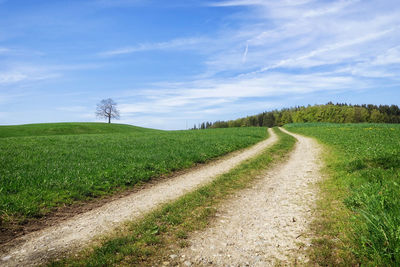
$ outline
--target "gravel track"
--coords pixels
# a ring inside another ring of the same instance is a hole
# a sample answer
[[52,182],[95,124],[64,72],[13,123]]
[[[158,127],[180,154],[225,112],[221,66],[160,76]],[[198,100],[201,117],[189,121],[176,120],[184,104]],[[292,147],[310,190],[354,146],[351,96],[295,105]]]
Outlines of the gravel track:
[[269,129],[270,137],[267,139],[247,149],[232,153],[222,158],[182,175],[166,180],[122,198],[108,203],[100,207],[73,217],[54,226],[35,232],[23,236],[13,241],[18,246],[12,247],[0,256],[0,266],[31,266],[46,263],[49,259],[75,252],[86,246],[95,238],[111,231],[126,221],[136,219],[157,207],[161,204],[176,199],[185,194],[209,182],[219,175],[227,172],[238,165],[242,162],[257,155],[277,141],[276,135]]
[[[320,166],[320,149],[318,145],[313,139],[298,135],[289,133],[295,137],[298,141],[292,153],[287,161],[274,167],[259,177],[252,187],[239,192],[234,198],[223,203],[218,209],[217,218],[208,228],[189,237],[189,246],[172,257],[177,259],[170,264],[204,266],[266,266],[306,264],[308,260],[304,251],[310,244],[309,225],[313,216],[313,209],[318,193],[315,184],[321,177],[319,172]],[[280,129],[287,133],[284,129]]]

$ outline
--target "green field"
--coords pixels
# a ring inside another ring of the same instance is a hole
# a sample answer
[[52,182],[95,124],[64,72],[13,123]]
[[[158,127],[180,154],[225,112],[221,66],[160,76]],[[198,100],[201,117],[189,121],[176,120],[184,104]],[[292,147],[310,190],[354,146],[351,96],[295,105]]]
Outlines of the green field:
[[140,132],[159,131],[157,130],[121,124],[113,124],[111,125],[103,123],[46,123],[44,124],[31,124],[11,126],[0,126],[0,138],[9,137],[39,136],[66,135],[89,134],[97,134],[120,133],[131,133],[135,132],[140,133]]
[[[331,196],[342,196],[341,202],[350,212],[350,216],[340,216],[341,210],[335,213],[323,212],[321,216],[330,218],[320,218],[325,221],[325,225],[331,227],[331,231],[336,227],[336,236],[330,236],[334,243],[326,243],[319,241],[319,245],[324,244],[325,251],[319,250],[317,257],[320,265],[335,265],[339,262],[346,264],[357,262],[365,265],[382,266],[400,266],[400,124],[341,124],[312,123],[308,124],[290,124],[286,126],[288,130],[317,138],[331,150],[327,167],[333,180],[328,180],[324,183],[333,185],[325,196],[328,200]],[[347,263],[339,255],[347,254],[336,251],[335,246],[339,246],[343,250],[347,250],[353,259],[348,259]],[[329,222],[329,220],[337,220],[337,222]],[[329,230],[324,234],[330,235]],[[333,210],[336,205],[332,203]],[[327,229],[319,229],[323,231]]]
[[191,233],[205,229],[214,219],[220,204],[224,201],[232,199],[239,190],[253,186],[257,177],[278,162],[286,158],[295,145],[295,139],[275,128],[275,132],[280,139],[274,145],[264,150],[261,154],[245,161],[228,172],[217,177],[211,182],[197,189],[182,196],[176,200],[162,205],[138,220],[134,220],[110,235],[103,238],[100,243],[67,258],[51,262],[46,266],[156,266],[160,266],[163,261],[170,260],[169,254],[174,253],[174,248],[180,248],[189,246],[187,238]]
[[42,124],[15,126],[0,126],[0,225],[12,221],[41,216],[49,212],[54,207],[111,193],[140,182],[146,182],[152,178],[194,165],[255,143],[267,137],[266,128],[249,128],[215,129],[196,131],[161,131],[125,125],[93,123],[61,123],[59,124]]

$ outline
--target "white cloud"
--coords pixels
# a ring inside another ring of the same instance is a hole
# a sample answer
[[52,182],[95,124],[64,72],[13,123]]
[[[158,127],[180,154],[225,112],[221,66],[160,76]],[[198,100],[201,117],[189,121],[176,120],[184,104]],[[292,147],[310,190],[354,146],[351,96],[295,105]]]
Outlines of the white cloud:
[[35,81],[44,80],[52,78],[59,77],[59,75],[54,73],[47,73],[47,72],[35,69],[23,68],[25,69],[19,69],[11,70],[0,72],[0,85],[4,85],[11,84],[28,81]]
[[194,45],[196,45],[200,43],[204,43],[205,40],[202,38],[181,38],[175,39],[169,41],[156,43],[148,43],[140,44],[136,46],[132,46],[120,48],[114,50],[106,51],[99,53],[102,56],[114,56],[118,55],[129,54],[137,52],[149,51],[154,50],[158,50],[181,49],[189,49],[187,50],[193,49]]
[[[202,64],[201,71],[194,76],[184,77],[177,75],[168,82],[141,85],[145,90],[139,89],[121,93],[117,99],[124,122],[159,128],[184,128],[184,122],[190,118],[196,120],[235,118],[239,112],[253,114],[272,108],[277,107],[288,99],[316,96],[322,93],[333,95],[358,90],[365,90],[398,83],[400,75],[400,7],[397,0],[370,1],[348,0],[319,1],[313,0],[209,0],[199,2],[209,7],[223,10],[222,14],[229,14],[219,18],[214,30],[199,36],[171,39],[160,42],[151,42],[121,46],[97,54],[95,60],[100,56],[109,57],[121,56],[148,51],[193,51],[202,53],[200,58],[196,54],[197,66]],[[29,67],[17,66],[0,71],[0,84],[6,85],[38,79],[50,78],[54,75],[61,75],[69,71],[94,68],[98,65],[88,65]],[[148,0],[99,0],[94,2],[105,7],[147,4]],[[58,109],[65,112],[77,110],[78,107],[63,106]],[[95,115],[81,110],[90,120]],[[5,48],[0,48],[0,54],[10,52]],[[120,84],[124,87],[130,84]],[[310,97],[310,103],[315,98]]]
[[65,107],[60,107],[56,108],[57,110],[65,112],[77,112],[81,113],[85,111],[87,111],[88,107],[84,106],[63,106]]
[[5,54],[11,51],[10,49],[4,47],[0,47],[0,54]]
[[258,5],[262,5],[264,4],[262,0],[234,0],[232,1],[223,1],[215,2],[208,4],[211,6],[218,7],[222,7],[239,6],[245,6]]
[[18,82],[27,79],[28,77],[27,75],[19,72],[2,72],[4,73],[0,73],[0,84],[4,84]]
[[[228,1],[215,3],[219,6],[234,5],[262,5],[262,8],[256,7],[250,9],[250,15],[244,15],[242,26],[236,30],[232,30],[220,37],[230,44],[229,48],[221,47],[221,53],[212,53],[207,61],[209,76],[228,71],[247,73],[254,73],[254,70],[265,71],[276,69],[295,68],[297,69],[333,65],[347,64],[356,65],[363,61],[367,61],[383,51],[397,44],[400,38],[400,8],[395,8],[388,6],[378,8],[373,4],[360,1],[335,1],[331,2],[305,1]],[[243,53],[243,46],[251,48]]]
[[238,13],[226,17],[227,26],[232,19],[234,27],[225,26],[216,36],[194,41],[190,38],[179,39],[160,43],[146,44],[104,52],[108,56],[151,50],[184,49],[187,45],[187,40],[191,40],[190,49],[201,50],[205,58],[204,62],[206,69],[187,82],[167,82],[148,85],[151,89],[134,91],[119,100],[122,115],[126,115],[126,120],[144,125],[167,129],[171,123],[183,128],[184,118],[191,118],[195,121],[210,118],[232,118],[239,112],[247,112],[251,114],[278,107],[289,98],[300,98],[312,95],[327,94],[335,95],[351,91],[370,90],[381,86],[375,79],[395,80],[399,76],[400,52],[400,8],[395,1],[385,1],[381,4],[356,0],[323,1],[307,0],[302,1],[296,0],[277,1],[267,0],[231,0],[207,2],[209,6],[217,8],[232,7],[241,7]]
[[10,90],[6,91],[0,92],[0,104],[8,104],[24,97],[30,96],[31,94],[27,92],[14,92],[13,90]]
[[103,66],[100,64],[80,64],[58,65],[42,65],[38,64],[18,63],[6,65],[0,70],[0,85],[5,85],[36,81],[46,80],[58,78],[64,75],[65,72],[71,71],[93,69],[100,68]]
[[[338,55],[335,51],[345,48],[358,45],[374,40],[378,39],[383,36],[393,32],[397,28],[393,28],[380,32],[375,32],[349,40],[328,45],[318,49],[311,51],[307,52],[307,54],[302,55],[295,58],[290,58],[284,59],[277,63],[270,66],[264,67],[260,70],[261,72],[282,67],[308,67],[331,64],[336,64],[341,62],[350,60],[356,56],[357,56],[357,52],[351,55],[348,53],[340,53],[340,51]],[[335,52],[335,57],[333,58],[328,57],[327,60],[316,60],[314,61],[308,60],[323,55],[330,54]],[[356,60],[360,60],[359,56]]]
[[94,0],[93,2],[96,6],[105,7],[117,7],[132,6],[141,5],[149,2],[149,0]]
[[396,46],[396,47],[389,48],[388,50],[381,54],[376,57],[371,63],[373,65],[383,66],[387,65],[396,64],[400,64],[400,46]]
[[360,1],[360,0],[353,1],[349,1],[343,0],[345,1],[338,1],[333,3],[332,5],[323,7],[322,8],[312,9],[301,15],[306,18],[310,17],[314,17],[323,16],[336,13],[351,5],[356,3]]
[[[232,79],[199,80],[186,83],[166,83],[158,85],[164,90],[157,90],[156,96],[153,90],[141,91],[141,100],[133,100],[133,98],[131,103],[128,98],[121,99],[122,103],[120,106],[121,114],[129,117],[135,114],[171,114],[185,114],[189,117],[193,117],[193,114],[201,114],[209,116],[217,113],[222,114],[237,111],[238,106],[243,110],[254,110],[258,108],[261,111],[273,106],[271,101],[265,99],[293,95],[303,95],[323,91],[332,91],[339,92],[354,87],[358,88],[360,87],[368,88],[368,85],[360,82],[350,77],[342,76],[340,74],[334,75],[327,73],[295,75],[291,75],[279,73],[267,73],[262,76],[231,78]],[[252,101],[248,101],[249,98],[258,99]]]

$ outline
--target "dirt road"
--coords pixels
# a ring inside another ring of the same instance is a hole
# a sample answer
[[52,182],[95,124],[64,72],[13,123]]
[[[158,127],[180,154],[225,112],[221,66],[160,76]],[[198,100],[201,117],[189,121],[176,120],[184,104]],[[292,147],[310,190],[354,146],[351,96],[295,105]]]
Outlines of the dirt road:
[[312,210],[316,200],[317,190],[315,183],[321,176],[319,172],[320,166],[319,154],[320,150],[316,142],[312,139],[293,134],[298,141],[294,150],[287,161],[270,169],[255,182],[253,186],[238,193],[234,199],[225,202],[218,210],[217,220],[212,223],[206,230],[195,234],[189,238],[189,247],[182,250],[176,258],[178,262],[184,266],[196,265],[229,266],[273,266],[277,264],[290,265],[307,262],[304,252],[305,248],[310,245],[309,224],[313,215]]
[[195,170],[179,176],[163,181],[143,190],[109,203],[101,207],[76,216],[57,225],[35,232],[26,235],[13,241],[19,245],[10,249],[0,256],[0,266],[28,266],[37,265],[45,262],[51,258],[78,250],[87,245],[95,237],[106,233],[112,230],[123,222],[137,218],[148,212],[163,203],[176,199],[186,193],[212,180],[217,176],[230,170],[245,160],[255,156],[277,141],[277,136],[269,129],[271,137],[247,149],[229,155]]

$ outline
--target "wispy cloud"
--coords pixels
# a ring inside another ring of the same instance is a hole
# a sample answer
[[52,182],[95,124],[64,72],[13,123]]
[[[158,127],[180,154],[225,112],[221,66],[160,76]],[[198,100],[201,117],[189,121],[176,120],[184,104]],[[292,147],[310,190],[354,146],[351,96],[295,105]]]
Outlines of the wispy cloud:
[[0,47],[0,54],[5,54],[11,51],[10,49],[4,47]]
[[30,96],[31,94],[27,92],[14,92],[10,90],[6,90],[8,91],[1,91],[0,94],[0,104],[6,104],[14,101],[21,98]]
[[65,107],[60,107],[56,108],[57,110],[65,112],[76,112],[81,113],[88,110],[88,107],[86,106],[63,106]]
[[[263,110],[270,108],[274,106],[271,101],[265,100],[272,97],[280,97],[290,95],[303,95],[323,91],[330,91],[339,92],[354,87],[359,88],[360,86],[367,88],[368,84],[363,84],[355,79],[338,74],[334,75],[326,73],[293,75],[290,80],[286,74],[276,73],[267,73],[262,76],[242,77],[227,79],[199,80],[186,83],[170,83],[158,84],[164,90],[153,90],[141,91],[141,96],[140,100],[131,100],[135,103],[129,103],[131,99],[125,97],[121,99],[122,103],[120,106],[122,114],[130,115],[139,114],[174,114],[178,113],[185,114],[207,114],[206,110],[217,110],[229,113],[237,111],[237,108],[240,104],[242,112],[244,110],[243,105],[248,107],[245,109],[253,110],[257,107]],[[248,99],[259,99],[248,105]],[[257,101],[258,105],[254,105]]]
[[59,75],[55,73],[51,73],[41,70],[29,68],[20,68],[22,69],[17,69],[2,71],[0,71],[0,85],[4,85],[17,83],[27,81],[36,81],[49,79],[59,77]]
[[[231,49],[212,54],[207,63],[212,73],[230,70],[237,71],[254,73],[254,68],[261,72],[270,70],[286,68],[308,68],[328,65],[342,67],[341,64],[351,64],[355,65],[368,60],[382,51],[395,45],[400,38],[400,9],[374,10],[376,6],[358,1],[317,2],[305,1],[300,2],[286,1],[228,1],[215,3],[219,6],[224,5],[262,5],[263,9],[258,8],[250,9],[251,18],[247,24],[247,16],[242,17],[245,21],[239,29],[233,30],[224,36],[227,43],[231,43]],[[367,13],[372,19],[365,20],[366,16],[361,16],[360,9]],[[251,54],[246,48],[243,54],[243,42],[247,47],[251,47]],[[256,22],[251,21],[258,18]]]
[[246,61],[249,47],[249,45],[247,41],[246,46],[243,54],[242,61],[243,62],[245,62]]
[[371,65],[382,66],[396,64],[400,64],[400,46],[396,46],[391,48],[390,48],[385,51],[381,54],[377,55],[370,63]]
[[[319,1],[315,0],[213,0],[167,1],[163,2],[150,0],[88,0],[90,8],[113,8],[112,13],[102,16],[104,9],[94,15],[91,11],[79,13],[79,22],[87,22],[93,31],[88,35],[86,30],[74,40],[69,40],[76,29],[69,25],[72,34],[56,33],[47,29],[43,32],[50,42],[43,51],[47,54],[33,54],[30,47],[13,42],[12,38],[0,46],[0,56],[8,60],[0,63],[0,91],[9,88],[32,88],[32,93],[44,84],[53,98],[70,99],[51,108],[63,115],[70,113],[80,120],[85,113],[86,118],[92,120],[94,114],[82,107],[110,94],[119,104],[123,121],[156,128],[180,129],[186,120],[218,120],[256,113],[302,99],[304,104],[315,101],[329,101],[331,96],[339,97],[353,93],[368,99],[368,93],[386,87],[394,88],[400,84],[400,7],[397,0],[370,1],[352,0]],[[138,29],[140,41],[133,41],[131,26],[142,20],[163,30],[162,22],[169,29],[162,34],[166,39],[146,33],[146,23],[142,29]],[[96,34],[96,29],[118,38],[108,41],[93,43],[104,35]],[[119,7],[129,8],[138,14],[132,22],[127,19],[128,12]],[[170,21],[170,14],[163,13],[172,10],[180,19]],[[66,38],[61,43],[51,43],[54,36]],[[147,18],[154,10],[159,15],[154,21]],[[188,18],[197,8],[203,9],[193,18]],[[73,95],[80,90],[86,90],[85,96]],[[63,93],[53,89],[53,85],[62,87]],[[40,49],[42,41],[31,46]],[[71,3],[72,8],[64,14],[77,11]],[[191,21],[184,27],[180,27],[186,19]],[[31,25],[24,20],[20,27]],[[5,96],[0,96],[0,101],[8,101]],[[89,18],[97,17],[95,22],[90,23]],[[37,21],[38,17],[34,16],[29,21]],[[15,36],[10,29],[7,36]],[[130,60],[133,55],[141,60]],[[39,15],[43,9],[34,9]],[[23,35],[13,39],[23,40]],[[63,96],[67,92],[71,92],[71,96]],[[32,31],[28,26],[25,34]],[[95,45],[99,51],[92,52]],[[78,98],[87,102],[74,101]],[[144,53],[152,51],[165,53]],[[146,12],[140,13],[142,7]]]
[[[345,48],[356,46],[378,39],[383,36],[393,32],[400,29],[397,27],[380,32],[375,32],[353,39],[328,45],[308,52],[306,54],[293,58],[293,57],[284,59],[275,64],[265,67],[261,68],[260,71],[261,72],[282,67],[310,67],[322,65],[332,64],[336,64],[345,61],[349,62],[350,58],[351,57],[355,58],[356,54],[355,52],[352,57],[349,53],[344,53],[344,59],[341,52],[338,56],[335,51]],[[331,53],[336,53],[336,60],[332,60],[332,58],[325,60],[309,60],[314,58],[315,59],[322,56]],[[359,56],[355,60],[360,60]]]
[[237,28],[227,28],[212,40],[213,51],[207,51],[205,60],[206,70],[188,82],[163,83],[153,84],[153,90],[142,90],[140,100],[124,99],[121,112],[133,117],[140,115],[149,118],[149,114],[171,114],[185,114],[189,117],[205,119],[218,113],[223,118],[241,111],[258,112],[278,106],[290,99],[321,94],[336,95],[353,91],[371,90],[382,86],[382,79],[395,84],[396,77],[400,76],[400,49],[398,45],[400,40],[400,8],[377,7],[371,3],[365,3],[361,1],[276,1],[238,0],[236,1],[214,1],[209,5],[219,8],[237,6],[246,6],[245,10],[230,18],[241,22]]
[[309,10],[303,14],[301,15],[305,18],[324,16],[337,13],[347,7],[356,3],[360,1],[361,0],[341,0],[343,1],[338,1],[328,6],[322,6],[324,7]]
[[276,6],[286,6],[286,7],[290,6],[294,6],[303,5],[314,1],[312,0],[283,0],[279,1],[259,0],[230,0],[226,1],[216,1],[208,3],[208,5],[216,7],[224,7],[245,6],[269,6],[267,7]]
[[104,56],[114,56],[134,53],[139,52],[155,50],[163,50],[178,49],[189,50],[195,48],[194,44],[195,45],[205,42],[204,38],[180,38],[164,42],[152,43],[145,43],[134,46],[130,46],[116,49],[102,52],[99,53],[99,55]]
[[210,3],[209,4],[210,6],[219,7],[225,7],[237,6],[241,6],[260,5],[264,5],[264,2],[266,1],[260,0],[234,0],[230,1],[221,1]]
[[63,76],[66,72],[82,70],[95,69],[103,67],[101,64],[72,64],[48,65],[28,63],[14,63],[3,66],[0,70],[0,85],[14,84],[18,83],[44,80],[55,79]]
[[93,3],[98,6],[103,7],[113,7],[128,6],[132,6],[141,5],[149,2],[149,0],[94,0]]

